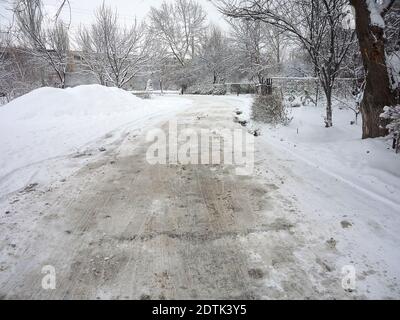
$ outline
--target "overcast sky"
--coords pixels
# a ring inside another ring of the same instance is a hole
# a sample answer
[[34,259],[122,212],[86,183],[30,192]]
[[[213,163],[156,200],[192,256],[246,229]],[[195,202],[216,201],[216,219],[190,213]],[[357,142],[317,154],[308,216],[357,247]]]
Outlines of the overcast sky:
[[[164,0],[104,0],[106,4],[119,10],[121,24],[129,24],[135,16],[140,19],[143,19],[148,13],[151,6],[158,7]],[[72,29],[76,28],[81,24],[90,24],[93,20],[93,11],[102,4],[103,0],[69,0],[71,5],[72,15]],[[215,7],[209,0],[197,0],[204,8],[208,15],[209,22],[220,25],[223,27],[224,25],[222,16]],[[42,0],[45,7],[45,10],[51,17],[55,15],[57,9],[62,0]],[[5,6],[11,6],[6,4],[6,0],[0,0],[1,7],[0,10],[3,16],[3,23],[4,21],[4,15],[11,16],[5,13]],[[66,7],[63,11],[62,18],[65,20],[69,21],[69,8]],[[168,2],[172,2],[175,0],[165,0]],[[9,4],[13,1],[8,0]]]

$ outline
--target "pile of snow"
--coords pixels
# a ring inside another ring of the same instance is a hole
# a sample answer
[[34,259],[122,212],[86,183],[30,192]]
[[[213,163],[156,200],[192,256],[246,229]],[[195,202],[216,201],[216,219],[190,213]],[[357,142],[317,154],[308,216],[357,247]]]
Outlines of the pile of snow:
[[[1,107],[0,108],[0,196],[24,186],[28,183],[37,182],[37,168],[42,162],[78,152],[106,136],[108,140],[119,139],[124,130],[131,130],[144,127],[148,122],[149,118],[178,111],[190,105],[190,101],[171,97],[167,98],[158,97],[150,100],[143,100],[124,90],[96,85],[90,85],[66,89],[42,88],[33,91]],[[96,147],[100,148],[104,142],[100,141]]]

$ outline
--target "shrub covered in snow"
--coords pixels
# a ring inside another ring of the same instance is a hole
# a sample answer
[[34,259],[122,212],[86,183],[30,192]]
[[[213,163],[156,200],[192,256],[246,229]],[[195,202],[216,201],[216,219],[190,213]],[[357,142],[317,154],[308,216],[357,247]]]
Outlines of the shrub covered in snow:
[[227,92],[226,87],[225,85],[214,85],[213,93],[211,94],[216,95],[226,95]]
[[257,89],[256,85],[243,83],[244,84],[232,84],[230,85],[230,89],[231,93],[242,94],[255,94],[257,93]]
[[281,96],[275,93],[271,95],[261,96],[257,96],[254,101],[252,108],[252,120],[256,121],[268,123],[275,125],[279,124],[288,125],[292,120],[289,110],[283,102]]
[[189,94],[210,95],[224,95],[227,93],[226,86],[222,84],[198,84],[192,86],[188,88],[186,92]]
[[387,120],[391,122],[387,125],[387,129],[389,130],[391,136],[394,140],[394,146],[396,150],[397,154],[398,153],[400,152],[400,105],[396,105],[398,106],[390,107],[385,107],[384,109],[384,113],[381,114],[381,118],[382,118]]

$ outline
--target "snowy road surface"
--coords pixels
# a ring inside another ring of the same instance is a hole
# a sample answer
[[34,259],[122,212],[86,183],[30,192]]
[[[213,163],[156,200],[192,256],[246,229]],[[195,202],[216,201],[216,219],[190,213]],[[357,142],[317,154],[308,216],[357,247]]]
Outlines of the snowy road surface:
[[[257,138],[255,174],[248,176],[237,176],[233,170],[219,166],[188,165],[184,166],[148,165],[145,155],[149,145],[146,141],[146,131],[131,130],[99,157],[90,161],[78,171],[64,181],[48,185],[32,185],[3,199],[0,204],[0,298],[79,299],[304,299],[400,298],[400,252],[400,226],[398,206],[372,199],[361,190],[298,159],[291,153],[269,144],[267,135]],[[233,122],[234,110],[244,105],[245,98],[227,97],[191,97],[193,106],[175,116],[179,123],[198,128],[239,128],[239,124]],[[353,267],[356,273],[356,288],[351,293],[342,288],[342,267]],[[52,265],[56,273],[56,290],[42,289],[42,267]],[[164,119],[156,126],[166,128]]]

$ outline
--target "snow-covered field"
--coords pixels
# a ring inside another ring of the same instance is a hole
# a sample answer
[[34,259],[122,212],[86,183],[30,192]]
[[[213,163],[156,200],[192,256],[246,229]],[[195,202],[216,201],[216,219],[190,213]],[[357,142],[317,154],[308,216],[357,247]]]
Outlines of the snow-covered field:
[[151,119],[156,117],[158,122],[163,115],[168,116],[191,105],[189,100],[158,96],[151,99],[141,99],[124,90],[96,85],[89,85],[70,88],[65,90],[53,88],[41,88],[19,98],[0,108],[0,197],[23,187],[32,182],[39,183],[61,178],[80,167],[86,155],[94,156],[126,135],[128,130],[139,130],[151,124]]

